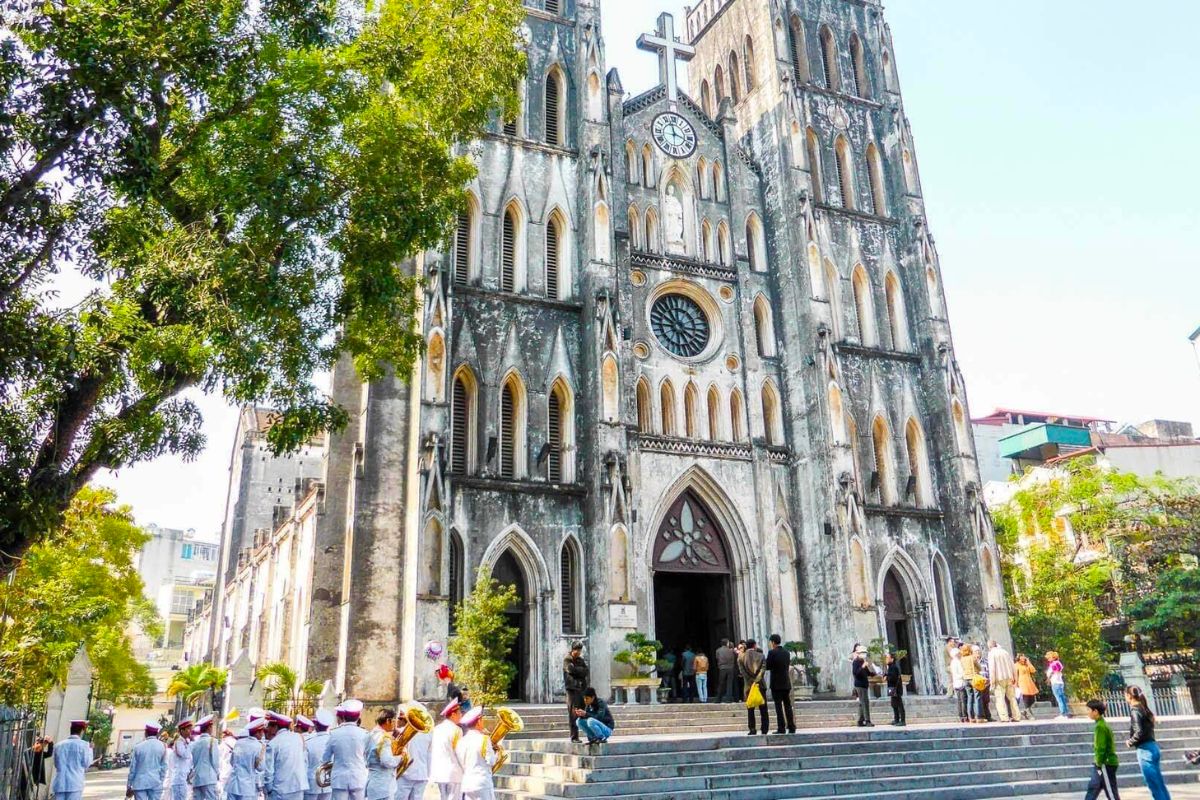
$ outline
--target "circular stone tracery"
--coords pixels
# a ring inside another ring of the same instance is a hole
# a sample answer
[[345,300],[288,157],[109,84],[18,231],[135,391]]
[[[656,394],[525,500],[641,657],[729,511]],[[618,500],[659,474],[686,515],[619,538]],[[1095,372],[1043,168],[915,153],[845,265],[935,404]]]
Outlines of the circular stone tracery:
[[681,357],[690,358],[700,355],[707,348],[711,335],[711,327],[707,316],[696,301],[681,294],[670,293],[659,297],[653,304],[650,314],[651,327],[659,342],[670,352]]

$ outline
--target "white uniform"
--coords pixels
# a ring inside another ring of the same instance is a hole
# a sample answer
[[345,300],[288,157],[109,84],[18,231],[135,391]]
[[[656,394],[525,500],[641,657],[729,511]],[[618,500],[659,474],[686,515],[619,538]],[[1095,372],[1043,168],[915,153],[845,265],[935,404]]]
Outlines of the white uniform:
[[192,758],[189,741],[181,735],[171,749],[169,761],[171,773],[171,788],[172,800],[188,800],[188,776],[192,768]]
[[366,800],[392,800],[396,787],[395,769],[400,765],[400,756],[392,755],[391,734],[377,727],[370,734],[370,743],[367,755],[368,778],[365,793]]
[[301,735],[285,729],[280,731],[267,743],[264,766],[264,787],[268,798],[272,800],[299,800],[308,788],[308,783],[304,745]]
[[320,731],[311,734],[305,739],[306,761],[306,769],[309,780],[309,786],[305,795],[306,800],[317,800],[321,797],[328,798],[332,791],[331,787],[321,788],[315,784],[315,772],[323,762],[325,749],[329,736],[328,731]]
[[80,800],[84,787],[84,774],[94,759],[92,747],[90,743],[81,739],[80,735],[72,735],[67,739],[55,744],[53,750],[53,760],[55,772],[51,787],[52,792],[57,800]]
[[488,736],[477,730],[470,730],[463,735],[455,748],[463,769],[462,786],[463,800],[494,800],[492,773],[491,769],[497,758],[496,752]]
[[429,780],[438,785],[441,800],[459,800],[461,796],[461,784],[463,776],[463,768],[456,751],[456,746],[462,737],[462,731],[458,724],[448,719],[444,719],[434,729],[431,735]]
[[226,787],[230,778],[232,767],[231,762],[233,750],[237,739],[223,735],[220,740],[219,748],[220,756],[220,764],[218,776],[218,797],[225,798],[227,795]]
[[430,753],[432,737],[430,733],[418,733],[411,739],[406,748],[407,753],[411,759],[411,764],[404,774],[398,778],[396,800],[423,800],[429,777]]
[[207,733],[202,733],[190,746],[192,765],[192,800],[217,800],[217,783],[219,776],[220,760],[219,743]]
[[135,746],[132,751],[127,781],[127,790],[132,791],[135,800],[160,800],[167,771],[167,750],[165,744],[156,738],[147,738]]
[[367,779],[366,755],[371,734],[353,722],[343,722],[330,733],[322,759],[322,763],[332,761],[331,786],[333,800],[363,800]]
[[261,741],[248,736],[239,736],[230,758],[231,768],[230,777],[226,784],[226,800],[257,800],[262,773],[263,750]]

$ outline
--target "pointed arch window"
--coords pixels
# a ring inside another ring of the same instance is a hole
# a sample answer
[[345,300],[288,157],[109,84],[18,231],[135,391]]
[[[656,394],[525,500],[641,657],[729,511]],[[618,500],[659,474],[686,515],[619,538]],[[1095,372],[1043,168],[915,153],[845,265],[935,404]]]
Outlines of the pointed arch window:
[[728,78],[731,100],[736,105],[740,100],[741,89],[740,84],[740,76],[739,57],[735,51],[730,51],[728,58]]
[[677,436],[676,415],[676,397],[672,382],[668,379],[663,381],[660,390],[660,407],[662,434],[666,436]]
[[840,302],[840,277],[836,268],[829,259],[825,259],[823,263],[825,282],[831,309],[831,317],[834,339],[839,341],[842,337],[843,322],[842,317],[842,308]]
[[836,91],[840,90],[840,77],[837,64],[837,45],[831,29],[827,26],[823,26],[820,31],[821,59],[825,88]]
[[654,159],[653,152],[649,144],[644,144],[642,154],[642,165],[643,185],[648,188],[653,188],[655,185],[655,180]]
[[546,75],[544,96],[545,102],[545,142],[552,146],[562,146],[565,141],[564,137],[565,123],[564,114],[565,108],[562,77],[558,69],[553,69]]
[[806,152],[810,177],[811,190],[815,202],[824,202],[823,181],[820,154],[820,142],[816,133],[812,128],[808,128],[806,135]]
[[548,399],[548,413],[547,436],[550,447],[547,460],[548,480],[552,483],[573,483],[575,478],[574,459],[574,402],[572,390],[563,379],[559,378],[553,383]]
[[793,15],[790,22],[790,52],[794,79],[799,83],[808,83],[811,79],[803,23],[799,16]]
[[895,505],[897,501],[896,494],[895,472],[891,442],[891,436],[889,426],[882,416],[876,416],[872,425],[872,437],[875,473],[873,482],[877,482],[880,500],[885,505]]
[[593,215],[593,231],[595,242],[593,251],[595,259],[602,262],[607,262],[611,260],[611,227],[609,206],[606,200],[599,200],[594,204]]
[[875,323],[870,282],[865,270],[860,263],[855,268],[852,278],[852,284],[859,336],[861,342],[864,346],[873,347],[878,345],[878,340]]
[[702,260],[711,263],[713,260],[713,230],[711,224],[707,219],[702,222],[701,229]]
[[545,280],[546,296],[551,299],[560,299],[561,295],[560,281],[561,277],[561,270],[564,263],[564,226],[562,216],[556,211],[550,215],[546,229]]
[[758,354],[762,357],[772,357],[776,355],[775,336],[771,311],[768,303],[763,295],[759,295],[755,300],[753,309],[754,315],[756,341]]
[[744,40],[743,54],[745,78],[745,89],[747,94],[754,90],[757,83],[757,79],[755,69],[755,57],[753,40],[751,36],[747,35]]
[[609,352],[603,357],[601,369],[602,399],[602,408],[604,419],[610,422],[616,421],[619,416],[619,404],[620,384],[618,364],[615,353]]
[[441,331],[437,330],[430,337],[426,352],[426,398],[432,402],[441,403],[445,398],[445,386],[446,354],[444,337]]
[[697,162],[697,182],[698,192],[700,199],[709,199],[710,195],[708,177],[708,162],[702,155]]
[[892,349],[899,351],[905,351],[911,348],[907,327],[904,301],[901,287],[895,272],[889,272],[885,280],[885,291],[890,332],[892,340]]
[[850,52],[852,64],[855,96],[866,99],[870,96],[865,65],[865,54],[861,39],[857,33],[852,33],[850,39]]
[[517,290],[517,264],[521,226],[519,213],[514,205],[510,205],[505,211],[502,222],[500,278],[500,290],[506,292],[513,292]]
[[717,235],[717,248],[720,264],[724,266],[732,266],[732,251],[728,227],[724,221],[718,224]]
[[761,221],[755,213],[751,213],[747,219],[746,232],[747,244],[750,268],[754,271],[761,272],[766,271],[767,267],[766,250],[766,244]]
[[640,215],[636,206],[631,205],[628,212],[628,218],[630,241],[631,247],[635,250],[640,250],[647,249],[644,244]]
[[960,453],[969,453],[969,448],[970,436],[968,427],[966,423],[966,415],[961,403],[956,396],[951,402],[951,408],[957,446]]
[[658,225],[657,216],[654,209],[648,209],[646,213],[644,250],[648,252],[659,252],[658,231]]
[[451,395],[451,420],[450,463],[451,471],[458,474],[468,474],[474,471],[475,417],[477,386],[474,376],[469,368],[463,367],[455,374]]
[[466,208],[459,212],[455,230],[454,247],[453,277],[455,285],[467,285],[475,273],[474,264],[474,248],[475,235],[478,218],[478,207],[473,194],[469,194]]
[[718,201],[724,201],[725,197],[722,164],[718,161],[714,161],[712,167],[712,198]]
[[706,79],[701,82],[700,93],[701,107],[705,114],[711,117],[713,113],[710,82]]
[[463,579],[465,574],[464,548],[461,538],[455,529],[451,529],[449,539],[449,561],[448,565],[449,579],[448,595],[450,610],[450,632],[453,633],[457,631],[456,620],[457,610],[463,599],[464,593]]
[[561,632],[564,636],[582,633],[581,605],[580,598],[581,591],[580,568],[580,560],[577,543],[569,537],[563,544],[560,556],[560,595],[561,617]]
[[714,441],[720,441],[722,436],[720,423],[721,411],[721,404],[719,391],[715,385],[709,387],[707,394],[707,415],[709,440]]
[[588,85],[588,119],[593,122],[603,122],[603,96],[601,80],[599,74],[595,72],[590,72],[588,76],[587,87]]
[[731,392],[730,399],[730,424],[731,440],[735,442],[745,442],[744,412],[744,407],[740,390],[735,389]]
[[855,195],[852,157],[848,143],[844,137],[839,136],[835,143],[835,161],[839,187],[843,207],[852,210],[856,208],[856,199]]
[[868,147],[866,155],[867,161],[869,184],[873,213],[879,216],[887,216],[887,207],[884,185],[884,175],[881,157],[875,144],[871,143]]
[[937,611],[938,632],[943,636],[950,635],[955,630],[951,588],[952,584],[948,567],[944,558],[940,552],[935,552],[933,559],[934,586]]
[[640,377],[636,385],[636,398],[638,429],[642,433],[653,433],[653,418],[651,400],[650,385],[645,377]]
[[765,438],[768,445],[781,445],[784,441],[779,396],[772,382],[768,381],[763,384],[761,393],[762,397],[762,408]]
[[523,477],[525,473],[526,440],[525,436],[526,398],[523,383],[515,373],[509,375],[503,383],[500,400],[500,433],[499,451],[500,460],[499,468],[501,478],[514,479]]
[[693,382],[689,382],[685,389],[684,398],[684,412],[685,434],[687,438],[693,439],[700,438],[699,427],[699,395],[697,387]]
[[812,288],[813,296],[820,299],[828,299],[828,289],[825,284],[825,276],[822,266],[818,246],[814,243],[809,243],[807,250],[808,266]]
[[639,163],[636,146],[632,140],[626,141],[626,156],[627,182],[631,184],[638,184],[639,180]]
[[931,478],[925,442],[925,438],[920,425],[915,419],[911,418],[906,423],[905,435],[910,477],[912,484],[912,500],[921,507],[929,507],[932,503],[932,495]]
[[828,389],[829,416],[833,442],[836,445],[847,443],[846,414],[841,390],[836,381],[830,381]]
[[871,606],[868,586],[865,552],[859,539],[855,538],[851,540],[850,565],[850,586],[853,605],[858,608],[865,608]]
[[722,100],[726,97],[723,67],[719,64],[715,67],[714,74],[715,101],[718,112]]

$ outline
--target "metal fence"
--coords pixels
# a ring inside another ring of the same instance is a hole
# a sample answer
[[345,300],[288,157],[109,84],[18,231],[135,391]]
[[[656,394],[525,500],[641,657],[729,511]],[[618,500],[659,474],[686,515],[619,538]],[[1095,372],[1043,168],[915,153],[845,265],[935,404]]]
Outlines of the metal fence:
[[24,800],[33,797],[31,771],[33,764],[32,746],[38,735],[42,716],[32,710],[0,706],[0,800]]
[[[1196,714],[1190,690],[1186,684],[1152,687],[1152,707],[1157,716],[1184,716]],[[1108,690],[1101,693],[1101,699],[1107,704],[1107,715],[1111,717],[1125,717],[1130,715],[1130,707],[1122,690]]]

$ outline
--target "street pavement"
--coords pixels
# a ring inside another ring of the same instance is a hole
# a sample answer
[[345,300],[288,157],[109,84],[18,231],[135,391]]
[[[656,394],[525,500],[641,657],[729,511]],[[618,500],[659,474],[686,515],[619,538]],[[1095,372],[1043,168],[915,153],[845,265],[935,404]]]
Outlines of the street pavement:
[[[1168,786],[1172,800],[1200,800],[1200,784],[1193,783],[1189,784],[1172,784]],[[1145,788],[1131,789],[1122,788],[1120,792],[1122,800],[1151,800],[1151,795]],[[1038,800],[1079,800],[1083,796],[1083,791],[1077,793],[1049,795]]]
[[125,797],[128,769],[117,769],[115,770],[93,771],[87,773],[83,795],[84,800],[119,800]]

